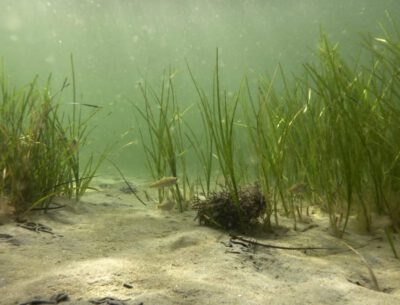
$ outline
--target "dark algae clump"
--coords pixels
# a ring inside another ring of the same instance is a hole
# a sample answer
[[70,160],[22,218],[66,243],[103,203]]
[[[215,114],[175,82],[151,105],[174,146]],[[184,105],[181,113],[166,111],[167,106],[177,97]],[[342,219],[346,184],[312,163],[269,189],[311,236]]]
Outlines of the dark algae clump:
[[238,193],[239,199],[239,205],[240,209],[238,209],[234,202],[234,199],[231,193],[225,189],[217,192],[213,192],[208,198],[202,200],[200,199],[196,199],[193,206],[197,211],[197,218],[201,224],[222,228],[228,230],[232,229],[242,231],[247,231],[259,223],[267,208],[268,203],[261,191],[258,184],[251,185],[241,188]]

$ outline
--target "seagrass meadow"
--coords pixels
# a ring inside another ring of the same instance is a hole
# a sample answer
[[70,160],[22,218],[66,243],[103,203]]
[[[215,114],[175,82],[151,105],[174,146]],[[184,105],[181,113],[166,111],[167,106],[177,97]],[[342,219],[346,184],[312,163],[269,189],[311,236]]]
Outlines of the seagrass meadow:
[[47,0],[0,0],[0,199],[0,304],[121,304],[396,304],[400,302],[400,21],[400,2],[393,0],[286,0],[145,1],[133,0]]

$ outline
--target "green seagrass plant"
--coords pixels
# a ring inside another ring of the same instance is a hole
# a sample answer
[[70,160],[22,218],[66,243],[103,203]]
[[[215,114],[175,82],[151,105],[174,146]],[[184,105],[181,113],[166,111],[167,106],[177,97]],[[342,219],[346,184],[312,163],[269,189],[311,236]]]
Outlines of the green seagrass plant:
[[[240,193],[247,192],[245,182],[255,178],[258,202],[267,205],[257,210],[265,214],[261,216],[255,213],[266,229],[272,229],[271,217],[278,226],[280,216],[292,217],[295,230],[298,223],[309,219],[308,209],[312,204],[328,215],[332,234],[340,238],[348,230],[350,222],[356,221],[364,232],[374,232],[378,218],[388,219],[380,229],[384,229],[393,251],[397,258],[395,233],[400,230],[400,37],[399,26],[389,17],[389,29],[383,26],[381,36],[365,36],[360,56],[351,62],[342,56],[339,44],[332,44],[325,33],[321,32],[318,48],[312,61],[304,63],[302,72],[289,78],[279,65],[272,77],[260,77],[256,89],[251,88],[245,76],[235,94],[229,94],[222,87],[217,53],[211,93],[207,93],[200,87],[188,64],[188,69],[197,95],[198,119],[202,132],[196,132],[176,114],[180,112],[171,79],[163,82],[160,95],[142,86],[145,105],[139,111],[141,118],[147,122],[147,132],[141,131],[149,164],[156,179],[169,175],[176,176],[179,172],[178,163],[184,175],[188,176],[183,155],[194,153],[201,168],[199,181],[203,196],[211,200],[198,200],[196,204],[202,212],[203,222],[216,225],[223,223],[224,216],[228,215],[238,223],[236,216],[244,215]],[[223,181],[215,183],[222,188],[223,193],[218,194],[212,180],[215,169],[223,176]],[[232,203],[236,213],[225,213]],[[253,169],[245,163],[254,158]],[[218,221],[212,216],[218,206]]]
[[[228,97],[226,90],[221,90],[220,85],[218,48],[216,51],[216,63],[215,67],[212,92],[210,97],[201,89],[189,68],[189,71],[199,97],[199,108],[201,113],[203,125],[207,139],[205,143],[213,143],[208,145],[211,150],[215,155],[219,169],[224,179],[224,183],[225,187],[231,195],[238,214],[242,213],[239,200],[239,190],[235,146],[235,124],[236,114],[240,98],[240,93],[236,93],[232,97]],[[208,169],[211,164],[211,159],[212,155],[208,155],[208,159],[203,157],[204,166]],[[208,182],[209,176],[205,178]]]
[[158,92],[149,85],[145,83],[140,85],[141,92],[143,97],[143,105],[134,104],[134,107],[145,127],[139,129],[140,134],[144,149],[148,167],[154,180],[158,180],[164,177],[172,176],[178,178],[178,183],[167,190],[162,189],[158,189],[158,200],[160,205],[168,196],[168,191],[172,192],[172,197],[181,213],[186,207],[186,205],[192,195],[192,186],[189,180],[186,158],[186,154],[189,145],[186,140],[184,131],[183,116],[188,109],[181,109],[174,87],[172,74],[165,74],[161,83],[161,87]]
[[[0,162],[0,194],[3,199],[0,204],[7,204],[18,214],[34,209],[48,209],[54,197],[59,196],[80,198],[87,189],[103,158],[94,159],[93,155],[89,157],[88,161],[80,168],[79,152],[86,142],[88,134],[88,120],[82,120],[79,111],[74,107],[73,118],[68,118],[60,109],[60,101],[62,93],[68,88],[67,79],[59,90],[53,92],[50,75],[44,86],[40,86],[36,77],[26,86],[19,88],[12,88],[8,82],[3,64],[0,76]],[[75,97],[75,78],[73,74],[74,105],[78,104]]]

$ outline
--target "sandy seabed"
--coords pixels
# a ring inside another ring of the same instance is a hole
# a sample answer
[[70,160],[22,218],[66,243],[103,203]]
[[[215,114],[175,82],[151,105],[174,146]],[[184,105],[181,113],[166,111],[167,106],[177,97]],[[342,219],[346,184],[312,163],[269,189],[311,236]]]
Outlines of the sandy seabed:
[[44,213],[38,212],[29,217],[29,221],[43,224],[52,229],[52,233],[31,231],[19,226],[12,220],[2,216],[0,228],[0,305],[22,304],[34,299],[49,299],[52,295],[62,292],[68,295],[69,299],[58,303],[68,305],[98,304],[121,305],[139,305],[222,304],[239,305],[350,304],[377,305],[400,304],[400,261],[395,259],[382,232],[367,236],[349,232],[344,239],[364,256],[375,274],[381,291],[376,291],[368,269],[359,256],[349,251],[336,239],[329,234],[327,218],[316,214],[313,218],[313,226],[303,225],[295,232],[290,220],[282,219],[288,230],[257,237],[257,242],[275,245],[297,247],[338,247],[343,250],[330,250],[298,251],[246,246],[230,242],[229,234],[200,225],[194,220],[195,211],[181,212],[158,210],[153,202],[144,207],[132,194],[126,194],[120,190],[121,183],[111,178],[95,181],[101,192],[90,192],[78,203],[71,203],[65,208]]

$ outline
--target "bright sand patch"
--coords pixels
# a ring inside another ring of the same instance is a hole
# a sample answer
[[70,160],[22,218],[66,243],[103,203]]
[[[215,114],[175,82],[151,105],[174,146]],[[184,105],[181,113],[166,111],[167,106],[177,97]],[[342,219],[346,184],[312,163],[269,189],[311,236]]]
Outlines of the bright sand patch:
[[[0,228],[0,234],[7,234],[13,237],[0,239],[0,305],[18,304],[35,296],[49,297],[58,292],[66,292],[71,300],[59,304],[90,304],[88,299],[108,296],[124,300],[126,304],[162,305],[195,304],[228,304],[232,305],[259,304],[361,304],[366,305],[400,304],[400,262],[394,259],[382,232],[378,232],[373,236],[365,236],[350,232],[345,239],[363,255],[372,267],[383,293],[372,289],[373,284],[367,268],[355,254],[349,251],[304,251],[280,250],[258,247],[251,249],[235,244],[230,246],[228,234],[220,231],[198,225],[194,220],[195,213],[191,211],[180,214],[176,212],[161,211],[151,204],[146,207],[139,203],[134,196],[119,191],[119,184],[108,183],[106,188],[104,182],[102,191],[88,193],[81,203],[74,203],[65,209],[52,211],[46,214],[38,213],[28,220],[50,226],[56,234],[36,233],[17,226],[14,222],[4,220]],[[258,242],[286,246],[344,247],[328,233],[326,217],[312,219],[317,226],[304,232],[291,230],[285,233],[257,237]],[[133,288],[126,288],[123,284],[130,284]],[[290,221],[286,221],[288,228],[292,227]]]

